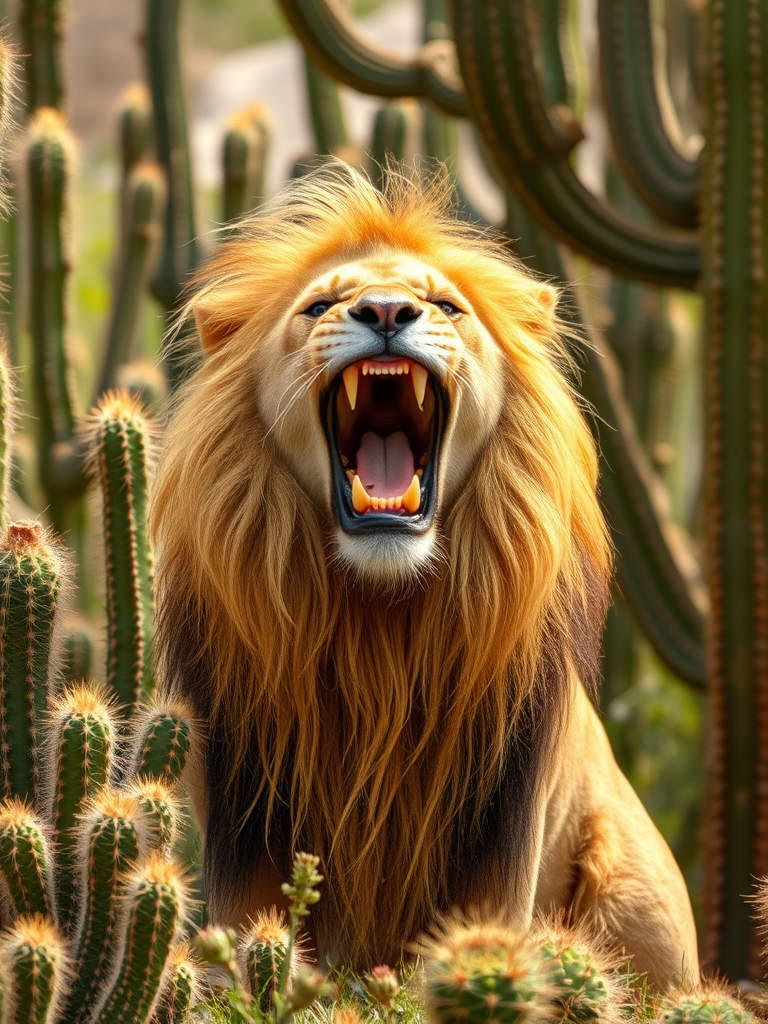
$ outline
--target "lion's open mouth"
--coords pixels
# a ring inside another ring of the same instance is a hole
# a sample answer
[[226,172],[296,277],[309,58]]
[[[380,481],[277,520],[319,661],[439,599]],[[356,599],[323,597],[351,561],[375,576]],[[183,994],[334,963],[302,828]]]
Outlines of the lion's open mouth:
[[378,358],[353,362],[333,381],[328,392],[326,422],[332,466],[334,511],[343,529],[349,532],[391,527],[426,529],[433,517],[436,503],[438,450],[444,417],[444,396],[436,380],[424,366],[408,358]]

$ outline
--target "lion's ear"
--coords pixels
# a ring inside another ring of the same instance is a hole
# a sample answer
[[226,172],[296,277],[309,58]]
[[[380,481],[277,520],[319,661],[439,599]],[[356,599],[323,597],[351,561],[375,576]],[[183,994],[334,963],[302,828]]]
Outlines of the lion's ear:
[[546,284],[540,284],[540,290],[538,294],[538,300],[546,315],[550,321],[554,316],[555,310],[559,297],[559,293],[553,286]]
[[197,330],[205,352],[210,353],[217,349],[243,326],[248,319],[250,312],[242,309],[242,291],[236,291],[225,286],[204,293],[200,298],[194,301],[192,306]]

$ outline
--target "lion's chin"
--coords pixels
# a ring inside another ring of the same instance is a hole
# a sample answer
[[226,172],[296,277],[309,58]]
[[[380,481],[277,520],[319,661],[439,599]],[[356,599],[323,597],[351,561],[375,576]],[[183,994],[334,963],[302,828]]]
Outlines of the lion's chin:
[[336,547],[336,563],[342,571],[351,575],[355,581],[368,587],[374,586],[392,592],[407,592],[434,572],[441,560],[440,547],[432,529],[419,534],[385,531],[351,535],[339,527],[334,532]]

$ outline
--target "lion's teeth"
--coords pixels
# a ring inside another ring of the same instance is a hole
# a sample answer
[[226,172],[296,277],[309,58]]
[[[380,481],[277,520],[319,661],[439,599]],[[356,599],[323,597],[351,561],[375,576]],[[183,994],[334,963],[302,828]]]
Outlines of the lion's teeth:
[[420,410],[423,409],[423,405],[428,377],[428,371],[418,363],[414,363],[412,367],[412,380],[415,396]]
[[344,385],[351,409],[355,410],[358,388],[358,372],[359,368],[357,364],[352,364],[343,371],[342,376]]
[[356,512],[361,513],[365,512],[371,504],[371,500],[364,487],[358,475],[355,474],[352,484],[352,500],[353,506]]
[[369,372],[369,368],[367,363],[364,363],[362,367],[362,371],[363,375],[367,375]]
[[411,513],[415,513],[419,507],[421,499],[421,488],[419,479],[415,474],[412,481],[406,492],[402,496],[402,507],[407,511]]

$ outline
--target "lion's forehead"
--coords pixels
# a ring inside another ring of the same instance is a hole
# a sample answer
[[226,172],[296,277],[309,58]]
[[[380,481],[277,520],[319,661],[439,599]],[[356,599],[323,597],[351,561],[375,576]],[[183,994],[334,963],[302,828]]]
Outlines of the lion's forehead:
[[307,291],[325,290],[339,301],[348,301],[353,299],[363,290],[379,288],[383,290],[405,288],[421,299],[445,289],[454,287],[440,270],[416,258],[401,254],[387,253],[339,265],[321,274],[312,282]]

